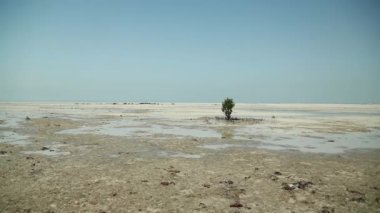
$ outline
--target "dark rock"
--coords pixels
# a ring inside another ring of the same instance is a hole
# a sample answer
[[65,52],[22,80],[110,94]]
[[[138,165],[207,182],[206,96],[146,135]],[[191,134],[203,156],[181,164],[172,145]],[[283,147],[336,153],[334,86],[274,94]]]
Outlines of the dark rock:
[[297,187],[301,189],[305,189],[307,187],[311,185],[313,185],[313,183],[309,181],[302,181],[304,180],[297,182]]
[[366,201],[364,197],[360,196],[352,198],[351,197],[351,201],[357,202],[361,203]]
[[352,190],[346,190],[349,192],[353,194],[360,195],[364,196],[365,194],[358,191]]
[[203,184],[203,187],[210,188],[212,186],[209,184]]
[[172,185],[176,185],[175,184],[174,182],[170,182],[165,181],[161,182],[161,185],[168,186],[172,184]]
[[289,183],[282,183],[282,188],[289,191],[299,188],[297,189],[304,189],[310,186],[311,185],[313,185],[313,183],[309,181],[304,181],[303,180],[293,183],[287,184]]
[[141,182],[145,182],[144,183],[148,182],[148,180],[141,180]]
[[327,141],[329,142],[334,142],[336,141],[331,139],[329,140]]
[[229,206],[232,208],[240,208],[244,206],[239,202],[237,201]]
[[296,187],[294,184],[282,183],[282,187],[284,190],[291,191],[297,188]]
[[275,170],[274,175],[282,175],[282,173],[278,171],[276,171]]
[[40,149],[43,150],[49,150],[49,148],[45,146],[44,146]]
[[7,151],[5,151],[1,150],[0,153],[0,155],[3,155],[7,153]]
[[260,169],[257,167],[255,167],[255,171],[258,171]]
[[323,206],[320,212],[321,213],[334,213],[334,211],[335,211],[333,207],[331,207]]
[[199,206],[202,208],[206,208],[207,207],[206,204],[202,203],[199,203]]
[[375,201],[378,203],[380,203],[380,197],[376,197],[378,198],[375,198]]
[[250,177],[252,176],[247,176],[243,178],[246,180],[252,178]]
[[273,175],[271,175],[270,178],[272,181],[277,181],[279,178],[277,176]]
[[173,175],[181,172],[179,170],[171,169],[167,171],[169,172]]
[[226,182],[231,185],[234,183],[233,181],[229,180]]
[[26,116],[26,120],[31,120],[30,117]]
[[117,196],[117,192],[115,192],[111,194],[113,195],[111,196],[115,196],[113,197]]

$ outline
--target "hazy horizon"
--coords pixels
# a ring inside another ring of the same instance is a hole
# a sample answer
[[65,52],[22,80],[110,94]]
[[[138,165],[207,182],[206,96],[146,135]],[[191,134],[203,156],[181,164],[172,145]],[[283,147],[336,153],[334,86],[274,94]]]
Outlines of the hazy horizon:
[[370,0],[266,1],[215,1],[176,1],[172,0],[144,1],[95,0],[91,1],[0,0],[0,102],[22,101],[81,102],[142,102],[219,103],[226,97],[232,97],[238,103],[309,103],[380,104],[380,21],[380,1]]

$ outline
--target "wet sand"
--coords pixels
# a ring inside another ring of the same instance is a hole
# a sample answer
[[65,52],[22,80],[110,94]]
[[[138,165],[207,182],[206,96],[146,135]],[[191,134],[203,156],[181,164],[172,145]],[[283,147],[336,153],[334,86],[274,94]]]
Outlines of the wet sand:
[[238,104],[232,115],[245,120],[227,122],[217,117],[222,115],[219,104],[166,104],[154,105],[98,103],[0,103],[0,212],[7,212],[380,212],[380,105],[306,105],[284,104],[264,105]]

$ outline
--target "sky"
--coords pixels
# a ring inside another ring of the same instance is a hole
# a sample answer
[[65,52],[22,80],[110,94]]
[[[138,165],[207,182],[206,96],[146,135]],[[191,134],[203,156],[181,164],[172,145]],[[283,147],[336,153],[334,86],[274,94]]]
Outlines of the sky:
[[135,0],[0,0],[0,101],[140,101],[163,102],[220,102],[226,97],[233,97],[235,102],[260,103],[380,103],[380,0],[246,0]]

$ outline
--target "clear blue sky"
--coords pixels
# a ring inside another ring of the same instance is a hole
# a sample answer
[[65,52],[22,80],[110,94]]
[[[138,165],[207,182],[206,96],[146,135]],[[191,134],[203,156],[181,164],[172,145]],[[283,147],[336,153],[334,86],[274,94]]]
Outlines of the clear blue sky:
[[264,0],[260,1],[218,0],[172,0],[130,1],[92,0],[0,0],[0,100],[51,101],[78,100],[121,101],[214,102],[219,102],[226,96],[232,97],[238,102],[291,102],[344,103],[380,103],[380,0]]

